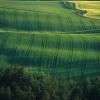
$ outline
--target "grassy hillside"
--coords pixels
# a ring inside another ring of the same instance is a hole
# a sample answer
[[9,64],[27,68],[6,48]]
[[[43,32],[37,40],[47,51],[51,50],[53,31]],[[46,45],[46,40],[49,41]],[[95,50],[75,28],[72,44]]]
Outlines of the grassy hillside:
[[81,73],[81,71],[85,71],[86,74],[91,74],[92,72],[96,73],[97,71],[99,74],[99,68],[100,54],[99,50],[100,52],[100,36],[96,34],[86,34],[88,35],[82,34],[78,35],[70,34],[65,35],[67,34],[43,33],[39,33],[33,32],[35,33],[25,32],[27,33],[19,32],[1,32],[0,35],[1,39],[0,44],[1,51],[0,49],[0,54],[6,55],[9,63],[23,65],[35,67],[39,67],[39,70],[47,70],[51,72],[60,74],[61,73],[67,75],[65,74],[69,74],[73,76],[82,74]]
[[12,64],[17,64],[19,65],[32,67],[32,68],[37,70],[42,71],[48,72],[59,77],[66,78],[79,77],[83,78],[85,76],[91,76],[97,74],[99,74],[100,70],[99,65],[100,67],[100,20],[83,16],[83,11],[79,14],[77,14],[81,11],[74,7],[74,5],[75,4],[66,2],[66,4],[63,2],[56,1],[52,2],[48,1],[42,2],[41,1],[37,2],[27,1],[28,2],[18,1],[9,1],[5,3],[4,1],[0,1],[0,55],[6,57],[6,59],[7,63]]
[[68,10],[67,6],[66,8],[62,2],[43,2],[24,2],[24,4],[22,0],[22,2],[10,2],[4,3],[6,2],[0,2],[0,27],[4,29],[6,29],[5,28],[10,30],[14,29],[18,30],[33,31],[49,31],[72,32],[80,32],[80,31],[84,32],[89,31],[91,33],[95,31],[98,32],[100,25],[100,20],[86,18],[82,16],[78,16],[77,14],[78,10],[69,8]]

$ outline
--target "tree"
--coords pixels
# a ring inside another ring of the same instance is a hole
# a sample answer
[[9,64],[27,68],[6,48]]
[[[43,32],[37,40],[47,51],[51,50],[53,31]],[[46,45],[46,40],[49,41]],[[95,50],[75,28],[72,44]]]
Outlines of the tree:
[[11,100],[12,94],[10,87],[8,86],[9,87],[5,88],[5,97],[8,99],[6,100]]
[[30,72],[24,68],[15,66],[15,67],[8,68],[2,71],[0,69],[0,100],[99,100],[100,98],[100,77],[94,79],[84,80],[83,84],[81,84],[81,82],[73,80],[64,80],[58,79],[47,74],[36,71],[37,72]]
[[2,85],[0,88],[0,100],[4,100],[5,98],[5,89]]

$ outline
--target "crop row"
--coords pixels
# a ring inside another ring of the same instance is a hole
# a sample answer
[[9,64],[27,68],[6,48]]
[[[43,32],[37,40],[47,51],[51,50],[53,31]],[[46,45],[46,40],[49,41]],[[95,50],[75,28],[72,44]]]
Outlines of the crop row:
[[77,17],[70,15],[65,16],[63,15],[57,14],[53,15],[55,14],[36,12],[32,12],[12,10],[13,9],[8,10],[3,8],[0,8],[0,27],[6,29],[8,28],[9,29],[23,30],[28,31],[48,31],[65,32],[84,32],[84,33],[88,32],[93,33],[100,32],[99,25],[100,21],[99,20],[87,19],[82,17],[81,19],[81,17]]
[[98,73],[100,72],[100,67],[99,69],[100,63],[100,36],[95,34],[88,35],[90,34],[64,34],[46,33],[37,32],[31,33],[32,32],[26,33],[28,32],[22,33],[18,32],[3,32],[1,33],[0,34],[0,54],[7,56],[8,58],[9,63],[24,65],[31,66],[34,68],[38,67],[40,71],[43,70],[47,72],[54,73],[54,74],[59,73],[58,76],[61,74],[62,76],[63,74],[67,77],[74,77],[75,75],[78,76],[82,75],[82,77],[83,77],[85,73],[90,74],[93,72],[97,74]]

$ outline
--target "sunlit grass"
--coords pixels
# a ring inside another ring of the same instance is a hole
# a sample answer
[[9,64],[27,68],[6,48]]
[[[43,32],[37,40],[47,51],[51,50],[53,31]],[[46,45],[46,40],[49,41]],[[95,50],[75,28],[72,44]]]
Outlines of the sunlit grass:
[[85,10],[87,11],[86,15],[85,13],[84,16],[97,19],[100,19],[100,2],[98,1],[90,1],[92,2],[88,1],[76,1],[78,2],[73,1],[76,5],[77,10],[78,9]]

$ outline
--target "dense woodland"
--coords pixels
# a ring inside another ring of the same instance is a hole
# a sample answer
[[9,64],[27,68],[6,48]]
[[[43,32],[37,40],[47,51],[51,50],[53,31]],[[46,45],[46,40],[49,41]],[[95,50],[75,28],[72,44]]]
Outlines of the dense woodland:
[[61,80],[53,77],[49,75],[42,72],[33,71],[29,71],[22,67],[17,66],[15,67],[10,67],[6,69],[1,69],[0,72],[0,100],[99,100],[100,98],[100,77],[97,77],[93,79],[88,79],[83,81],[83,82],[75,80]]

